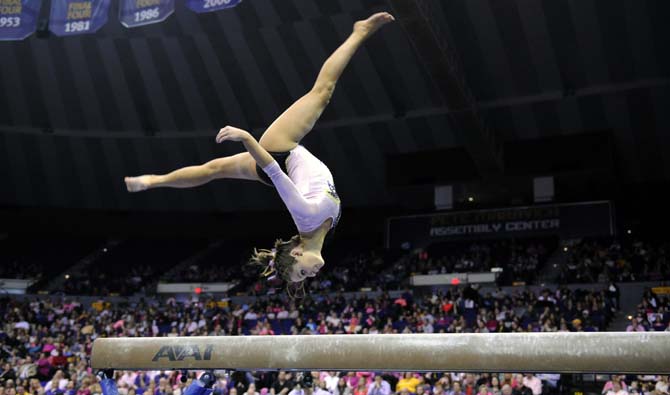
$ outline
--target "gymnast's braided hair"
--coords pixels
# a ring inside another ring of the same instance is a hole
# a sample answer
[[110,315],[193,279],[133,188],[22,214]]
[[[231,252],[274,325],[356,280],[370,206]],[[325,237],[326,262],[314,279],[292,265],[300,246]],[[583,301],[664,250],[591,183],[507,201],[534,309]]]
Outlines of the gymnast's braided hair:
[[280,239],[276,240],[273,250],[261,249],[255,249],[250,261],[252,265],[263,268],[261,275],[269,281],[279,278],[287,283],[286,292],[291,299],[301,298],[305,295],[304,282],[291,282],[291,272],[294,266],[297,262],[295,258],[290,254],[292,250],[300,244],[301,240],[299,235],[295,235],[290,240],[286,241]]

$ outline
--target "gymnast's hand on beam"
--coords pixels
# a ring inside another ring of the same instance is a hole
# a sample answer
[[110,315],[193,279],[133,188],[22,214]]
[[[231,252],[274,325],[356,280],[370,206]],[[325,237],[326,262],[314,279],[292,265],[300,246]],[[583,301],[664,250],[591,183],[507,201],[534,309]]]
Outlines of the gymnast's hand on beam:
[[216,137],[216,142],[220,143],[224,141],[234,141],[238,142],[242,141],[243,142],[248,139],[253,138],[250,133],[242,129],[230,126],[226,126],[220,130]]

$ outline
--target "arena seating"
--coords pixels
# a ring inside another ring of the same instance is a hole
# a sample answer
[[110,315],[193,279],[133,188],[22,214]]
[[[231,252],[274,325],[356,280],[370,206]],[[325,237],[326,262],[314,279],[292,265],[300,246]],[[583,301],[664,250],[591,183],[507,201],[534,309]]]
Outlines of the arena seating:
[[[90,353],[92,339],[101,336],[275,335],[292,334],[448,332],[585,331],[606,330],[613,313],[613,305],[605,291],[570,290],[566,288],[548,289],[535,293],[525,289],[511,293],[499,291],[483,293],[469,287],[460,287],[446,293],[434,293],[419,297],[407,292],[393,299],[386,293],[376,298],[360,297],[348,300],[343,295],[310,297],[287,304],[279,299],[257,299],[253,304],[234,304],[229,299],[177,302],[173,298],[166,301],[153,298],[142,299],[133,303],[112,304],[101,299],[88,307],[75,298],[48,297],[22,300],[7,298],[0,299],[0,358],[4,362],[0,382],[6,395],[30,387],[32,392],[54,395],[67,392],[69,385],[76,392],[99,393],[99,389],[85,362]],[[448,374],[443,377],[431,375],[417,375],[416,380],[426,387],[410,393],[438,395],[455,390],[457,384],[476,392],[484,384],[487,392],[501,391],[503,380],[521,392],[523,377],[514,375]],[[116,377],[122,390],[127,394],[151,391],[155,394],[180,393],[184,387],[177,374],[149,372],[145,383],[137,383],[137,372],[118,372]],[[272,385],[262,373],[253,373],[243,379],[223,378],[218,384],[217,393],[230,395],[231,388],[247,392],[250,383],[256,382],[258,391],[266,391]],[[639,309],[651,314],[661,314],[667,324],[667,300],[647,293]],[[400,393],[405,381],[415,379],[391,375],[383,377]],[[344,374],[350,392],[356,387],[351,375]],[[374,374],[358,375],[352,375],[371,383]],[[555,382],[545,380],[545,392],[551,392]],[[317,377],[317,385],[327,385],[328,377]],[[65,388],[58,392],[53,385]]]
[[585,282],[605,282],[611,279],[618,282],[657,280],[667,278],[670,273],[670,267],[667,256],[668,244],[655,242],[643,241],[621,237],[622,238],[589,239],[583,240],[569,248],[570,256],[567,263],[562,267],[562,282],[568,283]]
[[[326,266],[319,276],[306,282],[307,289],[314,292],[400,289],[407,285],[410,275],[470,272],[486,272],[495,267],[503,269],[496,283],[500,285],[536,283],[536,275],[561,243],[555,238],[538,239],[515,239],[435,244],[412,251],[378,249],[353,240],[335,241],[337,245],[325,252]],[[234,293],[261,295],[275,292],[277,284],[270,283],[259,277],[259,270],[248,266],[247,261],[254,247],[252,243],[242,244],[234,242],[200,240],[126,239],[82,268],[77,268],[57,291],[73,294],[97,295],[147,293],[158,281],[171,282],[236,282]],[[646,242],[600,239],[579,241],[570,246],[566,263],[560,267],[560,283],[654,280],[666,279],[670,271],[665,244]],[[53,276],[64,273],[83,258],[105,245],[106,240],[11,236],[0,242],[0,278],[35,278],[34,291],[44,291]],[[213,244],[215,248],[205,249]],[[204,249],[206,253],[198,255]],[[187,264],[179,266],[185,260]]]

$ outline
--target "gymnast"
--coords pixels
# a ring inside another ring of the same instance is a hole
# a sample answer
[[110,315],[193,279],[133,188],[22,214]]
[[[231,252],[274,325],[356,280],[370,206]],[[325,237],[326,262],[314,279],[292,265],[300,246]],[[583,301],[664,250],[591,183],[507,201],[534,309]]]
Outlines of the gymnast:
[[275,187],[290,213],[299,233],[288,241],[277,240],[272,250],[255,250],[251,262],[265,267],[263,275],[269,278],[278,277],[294,286],[309,277],[314,277],[325,263],[321,253],[326,235],[336,226],[341,214],[340,200],[336,192],[332,175],[325,165],[299,143],[309,133],[329,102],[339,78],[358,48],[380,27],[394,20],[391,14],[382,11],[355,23],[352,34],[324,63],[311,90],[292,105],[271,124],[258,142],[248,131],[226,125],[216,136],[216,142],[233,141],[242,143],[248,152],[213,160],[202,165],[182,168],[165,175],[147,175],[124,178],[128,191],[135,192],[158,187],[189,188],[198,186],[216,179],[227,178],[254,180]]

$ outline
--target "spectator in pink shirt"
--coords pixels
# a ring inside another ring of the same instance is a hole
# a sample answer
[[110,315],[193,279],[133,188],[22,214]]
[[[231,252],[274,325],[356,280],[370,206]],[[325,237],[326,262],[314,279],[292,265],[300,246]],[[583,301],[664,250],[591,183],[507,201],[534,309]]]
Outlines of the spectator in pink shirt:
[[637,319],[636,318],[632,318],[631,320],[631,324],[627,326],[626,331],[629,332],[642,332],[646,331],[645,327],[639,323]]
[[606,394],[606,393],[614,388],[614,383],[618,383],[621,388],[625,390],[627,390],[627,386],[625,382],[622,381],[620,377],[616,375],[612,375],[610,381],[606,382],[601,392],[602,394]]
[[347,383],[351,388],[355,388],[357,387],[360,380],[358,376],[357,376],[355,372],[348,372],[346,376],[344,378]]
[[50,379],[51,363],[50,365],[48,354],[45,352],[43,352],[37,362],[38,373],[40,380],[45,381]]

